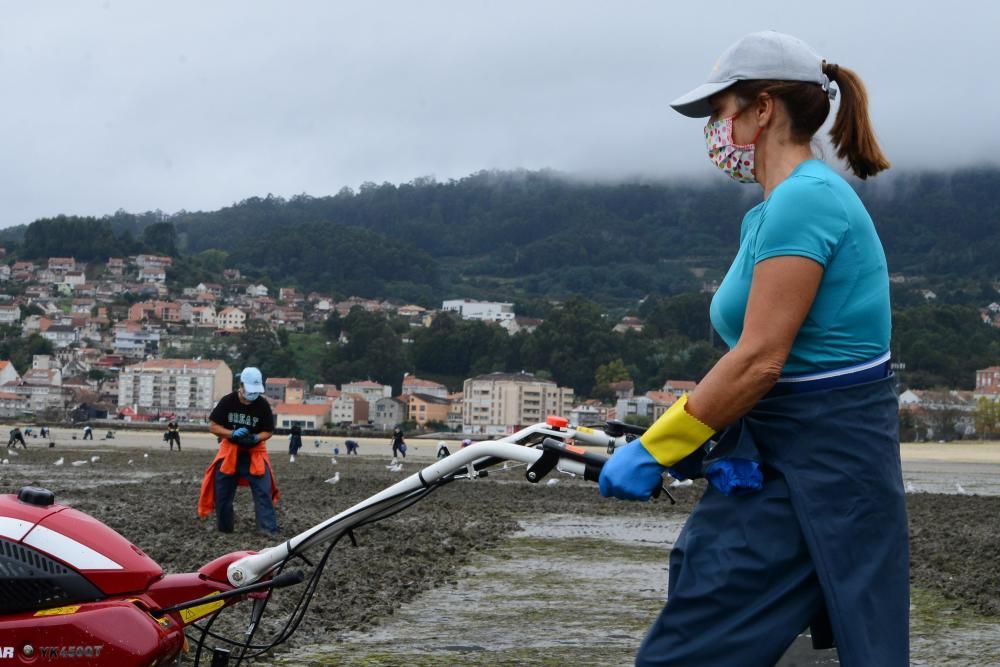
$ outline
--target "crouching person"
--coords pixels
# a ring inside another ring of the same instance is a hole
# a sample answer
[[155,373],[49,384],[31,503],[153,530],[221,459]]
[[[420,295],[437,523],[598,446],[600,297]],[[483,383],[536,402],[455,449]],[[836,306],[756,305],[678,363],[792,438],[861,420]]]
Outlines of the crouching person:
[[257,368],[249,367],[242,371],[238,390],[223,397],[210,414],[209,431],[220,439],[220,446],[216,456],[206,471],[201,490],[198,509],[200,518],[205,518],[215,509],[218,531],[228,533],[234,530],[233,502],[237,485],[249,486],[252,493],[258,530],[270,536],[278,535],[278,526],[274,507],[279,495],[265,443],[273,435],[274,421],[270,406],[263,396],[264,385],[261,373]]

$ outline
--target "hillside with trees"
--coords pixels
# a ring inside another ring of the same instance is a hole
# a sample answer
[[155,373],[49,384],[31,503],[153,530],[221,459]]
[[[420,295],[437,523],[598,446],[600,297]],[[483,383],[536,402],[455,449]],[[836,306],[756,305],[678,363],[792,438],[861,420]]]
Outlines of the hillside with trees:
[[[515,301],[517,313],[546,320],[534,334],[510,336],[485,325],[440,318],[430,328],[413,331],[411,346],[399,342],[407,325],[356,314],[327,322],[327,330],[289,336],[251,330],[237,349],[218,351],[235,362],[265,361],[277,373],[338,382],[360,374],[395,383],[405,369],[452,382],[478,372],[531,370],[543,372],[585,394],[598,393],[623,367],[644,391],[669,377],[699,377],[723,351],[709,326],[705,285],[721,278],[738,245],[740,219],[759,197],[759,190],[730,183],[585,183],[547,172],[482,172],[446,183],[424,178],[400,185],[370,183],[329,196],[253,197],[217,211],[131,214],[123,211],[100,218],[62,216],[0,231],[9,261],[67,255],[93,262],[143,251],[175,256],[168,278],[175,287],[219,280],[223,268],[237,268],[252,280],[339,296],[381,297],[438,308],[442,299],[466,297]],[[997,289],[1000,267],[1000,169],[971,169],[939,173],[900,173],[853,184],[876,220],[893,274],[894,356],[906,362],[909,385],[969,387],[974,370],[1000,361],[1000,330],[981,324],[978,309],[1000,299]],[[609,329],[626,313],[640,316],[647,326],[641,333],[613,334]],[[324,341],[344,330],[351,343],[329,349]]]

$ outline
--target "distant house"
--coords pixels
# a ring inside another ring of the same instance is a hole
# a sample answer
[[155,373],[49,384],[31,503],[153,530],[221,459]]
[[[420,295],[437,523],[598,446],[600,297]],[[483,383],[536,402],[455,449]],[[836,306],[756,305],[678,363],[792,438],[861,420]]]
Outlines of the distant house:
[[397,397],[384,397],[375,401],[372,419],[374,427],[379,430],[389,430],[397,426],[406,420],[407,403],[401,398]]
[[252,297],[264,297],[268,296],[268,289],[265,285],[259,284],[255,285],[251,284],[246,289],[246,295]]
[[63,273],[76,270],[76,263],[74,258],[70,257],[50,257],[48,259],[47,266],[50,271]]
[[0,305],[0,325],[12,325],[18,323],[21,318],[21,314],[20,307],[16,305]]
[[976,370],[976,381],[974,394],[975,398],[984,397],[994,400],[1000,399],[1000,365]]
[[0,417],[8,418],[19,416],[29,411],[29,399],[16,393],[8,391],[0,390]]
[[697,381],[683,380],[678,380],[668,379],[664,385],[662,391],[673,395],[678,400],[683,394],[692,392],[697,385]]
[[290,429],[293,425],[305,430],[316,430],[320,429],[333,420],[332,409],[332,403],[307,404],[299,403],[279,403],[274,406],[273,411],[277,428],[284,429]]
[[391,396],[392,388],[390,385],[383,385],[379,383],[367,380],[344,383],[340,388],[341,392],[347,394],[358,394],[363,396],[372,406],[372,411],[374,411],[374,404],[379,398]]
[[449,412],[450,402],[448,398],[419,393],[415,393],[407,395],[407,412],[408,420],[414,422],[419,426],[423,427],[429,422],[447,423]]
[[332,403],[332,422],[338,424],[360,424],[367,423],[369,416],[369,402],[365,397],[360,394],[343,393]]
[[501,322],[515,318],[512,303],[477,301],[465,299],[443,300],[442,310],[458,313],[462,319]]
[[141,282],[153,284],[165,284],[166,280],[166,270],[164,267],[156,266],[148,266],[140,269],[139,274],[139,279]]
[[124,258],[108,258],[106,265],[107,271],[112,275],[121,277],[125,270],[126,264]]
[[442,398],[447,398],[449,393],[445,385],[432,381],[419,378],[409,373],[405,373],[402,383],[402,389],[401,393],[405,395],[417,393],[425,394]]
[[16,383],[21,380],[20,376],[13,364],[9,361],[5,360],[0,360],[0,385],[4,385],[10,383]]
[[245,312],[238,308],[232,307],[227,307],[217,314],[216,321],[216,326],[220,329],[232,331],[240,331],[244,330],[247,317]]
[[295,378],[279,377],[268,377],[265,383],[265,395],[270,399],[276,402],[288,404],[303,404],[306,390],[306,382]]
[[626,316],[617,324],[613,327],[613,331],[617,333],[624,333],[628,331],[641,332],[644,326],[642,320],[636,317]]

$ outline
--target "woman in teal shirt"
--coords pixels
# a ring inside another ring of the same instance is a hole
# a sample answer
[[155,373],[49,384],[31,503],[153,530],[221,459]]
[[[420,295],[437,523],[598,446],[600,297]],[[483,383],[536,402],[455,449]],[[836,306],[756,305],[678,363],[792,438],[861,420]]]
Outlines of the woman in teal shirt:
[[647,500],[668,468],[677,475],[705,475],[711,482],[671,552],[667,603],[639,650],[637,666],[773,666],[797,635],[811,624],[815,643],[832,635],[842,665],[894,667],[908,665],[908,537],[897,438],[897,405],[889,370],[890,308],[886,259],[873,222],[852,187],[814,155],[810,143],[828,115],[837,90],[842,95],[831,135],[833,146],[857,177],[868,178],[889,167],[871,128],[864,85],[853,71],[825,62],[800,40],[776,32],[751,33],[724,52],[706,82],[672,104],[683,115],[710,118],[704,132],[709,157],[727,176],[763,187],[764,201],[749,211],[742,222],[739,250],[711,305],[711,322],[730,348],[691,394],[676,402],[641,438],[617,450],[605,466],[600,481],[602,495]]

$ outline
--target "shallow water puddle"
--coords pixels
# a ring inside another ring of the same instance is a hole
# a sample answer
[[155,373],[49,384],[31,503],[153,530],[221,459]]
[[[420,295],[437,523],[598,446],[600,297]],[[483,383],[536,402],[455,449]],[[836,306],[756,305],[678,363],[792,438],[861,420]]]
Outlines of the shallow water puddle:
[[[667,575],[667,555],[683,524],[683,518],[609,517],[553,515],[521,522],[522,528],[504,547],[484,557],[452,585],[427,592],[369,633],[345,633],[333,645],[305,647],[283,657],[277,664],[400,665],[630,665],[645,632],[663,604]],[[828,654],[811,653],[811,660],[782,661],[782,666],[832,664]]]

